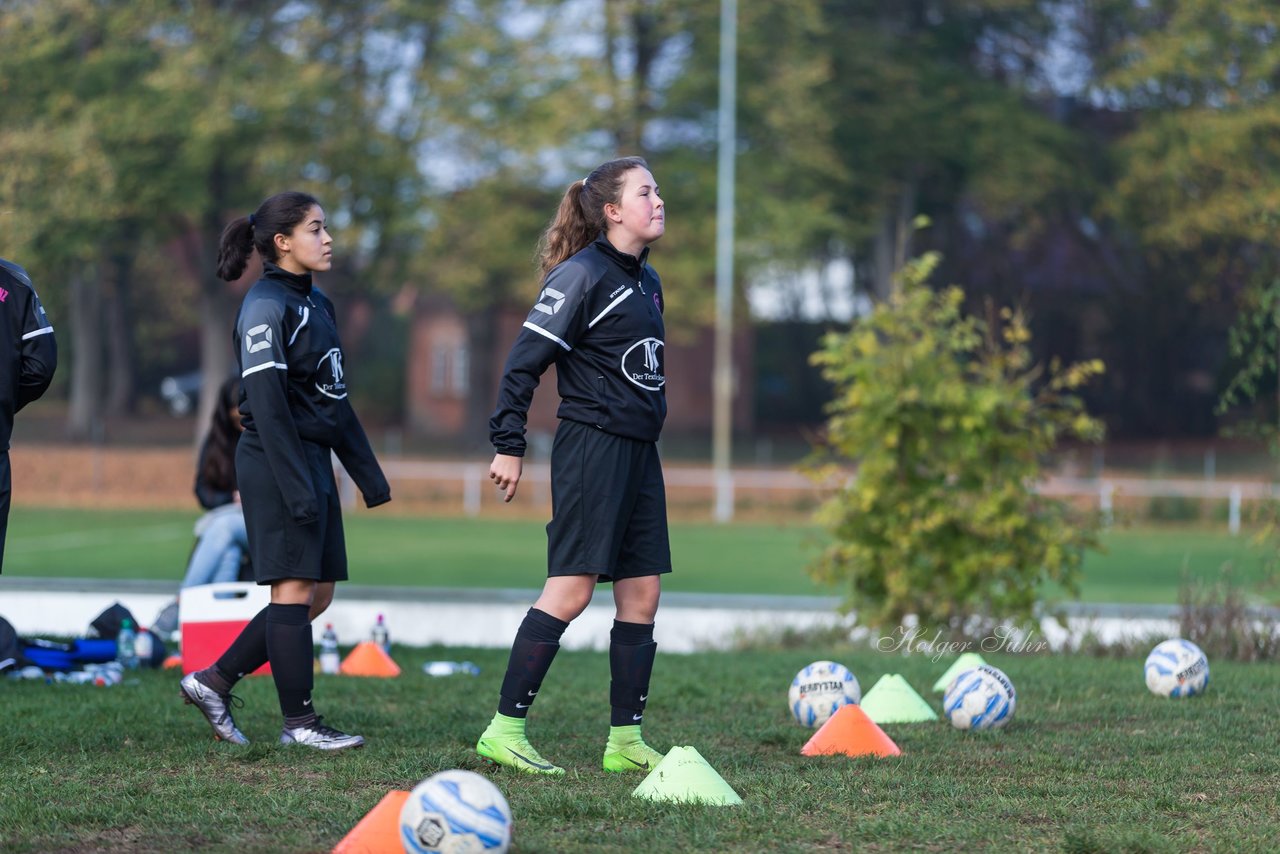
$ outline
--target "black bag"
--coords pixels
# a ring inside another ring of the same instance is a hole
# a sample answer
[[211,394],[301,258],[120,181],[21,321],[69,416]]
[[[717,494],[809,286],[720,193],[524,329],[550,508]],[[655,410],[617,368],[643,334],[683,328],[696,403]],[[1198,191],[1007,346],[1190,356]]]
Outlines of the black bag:
[[141,630],[137,620],[130,611],[118,602],[116,602],[96,617],[90,624],[91,631],[101,638],[115,640],[119,633],[124,619],[130,619],[136,633]]
[[28,663],[23,653],[23,646],[12,625],[4,618],[0,616],[0,674],[10,669],[23,667]]

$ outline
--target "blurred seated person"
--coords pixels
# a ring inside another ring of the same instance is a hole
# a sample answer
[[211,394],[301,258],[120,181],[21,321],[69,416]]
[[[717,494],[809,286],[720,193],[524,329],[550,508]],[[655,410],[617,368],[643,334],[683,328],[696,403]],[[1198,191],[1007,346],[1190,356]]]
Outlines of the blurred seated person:
[[242,429],[239,408],[240,379],[234,376],[221,386],[211,420],[210,429],[201,447],[196,473],[195,492],[200,504],[207,511],[196,521],[195,534],[197,538],[181,588],[218,582],[235,581],[240,577],[242,559],[247,549],[246,527],[237,486],[235,466],[235,449]]

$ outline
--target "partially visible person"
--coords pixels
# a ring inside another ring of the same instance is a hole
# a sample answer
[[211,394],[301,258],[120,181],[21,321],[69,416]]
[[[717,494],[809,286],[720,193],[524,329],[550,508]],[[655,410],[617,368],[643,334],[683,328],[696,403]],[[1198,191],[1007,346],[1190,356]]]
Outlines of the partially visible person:
[[5,317],[0,326],[0,424],[0,572],[3,565],[3,556],[11,498],[11,474],[9,450],[15,414],[28,404],[42,396],[51,383],[57,362],[54,332],[27,272],[16,263],[0,258],[0,314]]
[[181,588],[237,580],[243,557],[248,547],[245,519],[237,485],[235,462],[236,447],[242,428],[239,406],[240,377],[231,377],[220,388],[207,435],[202,444],[197,466],[195,493],[205,513],[196,523],[197,542],[189,561]]

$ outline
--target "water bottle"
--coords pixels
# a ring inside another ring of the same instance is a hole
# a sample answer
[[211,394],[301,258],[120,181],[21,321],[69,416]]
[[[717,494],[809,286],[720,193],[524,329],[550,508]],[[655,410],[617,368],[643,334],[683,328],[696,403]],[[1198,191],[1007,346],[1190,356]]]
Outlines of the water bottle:
[[371,632],[372,641],[386,652],[390,653],[390,644],[389,631],[385,623],[383,614],[379,613]]
[[470,661],[453,661],[438,660],[425,662],[423,666],[423,672],[430,676],[447,676],[459,674],[472,675],[478,675],[480,671],[479,667]]
[[117,652],[116,659],[124,669],[136,669],[139,663],[135,644],[136,640],[136,635],[132,620],[125,618],[122,622],[117,638]]
[[338,647],[338,639],[331,623],[327,625],[322,635],[319,656],[321,673],[336,674],[340,671],[340,659]]
[[92,684],[102,687],[120,684],[123,679],[123,671],[117,662],[108,662],[101,664],[90,664],[86,666],[86,671],[92,675]]
[[34,680],[38,679],[48,681],[45,672],[40,667],[34,666],[24,666],[26,667],[9,671],[8,676],[12,679],[17,679]]

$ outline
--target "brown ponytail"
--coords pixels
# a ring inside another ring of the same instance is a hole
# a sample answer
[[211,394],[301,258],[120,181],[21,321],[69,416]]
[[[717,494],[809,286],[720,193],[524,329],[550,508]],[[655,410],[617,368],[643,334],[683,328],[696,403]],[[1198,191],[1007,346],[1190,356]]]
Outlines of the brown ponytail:
[[320,204],[312,195],[291,191],[277,194],[266,199],[252,215],[235,219],[225,227],[220,240],[217,264],[217,276],[226,281],[234,281],[242,275],[254,248],[267,261],[277,261],[277,252],[274,241],[275,234],[290,234],[297,225],[302,222],[312,207]]
[[606,227],[603,209],[606,204],[620,204],[625,173],[634,168],[649,168],[645,160],[639,157],[624,157],[601,164],[585,178],[571,184],[561,201],[556,214],[539,242],[538,257],[541,276],[545,277],[550,270],[591,243]]

